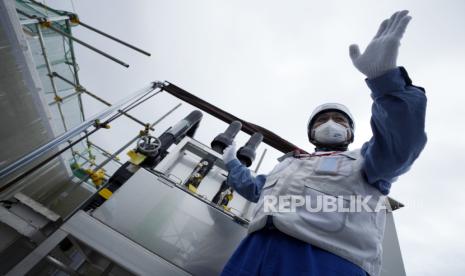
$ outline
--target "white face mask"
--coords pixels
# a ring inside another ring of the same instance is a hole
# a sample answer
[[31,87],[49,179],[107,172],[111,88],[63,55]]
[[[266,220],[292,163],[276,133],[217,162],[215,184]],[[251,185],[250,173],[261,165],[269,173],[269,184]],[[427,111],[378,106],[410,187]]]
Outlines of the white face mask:
[[347,128],[337,123],[330,119],[326,122],[320,125],[314,129],[314,139],[318,142],[322,144],[334,145],[335,144],[341,144],[347,141],[348,137],[348,133]]

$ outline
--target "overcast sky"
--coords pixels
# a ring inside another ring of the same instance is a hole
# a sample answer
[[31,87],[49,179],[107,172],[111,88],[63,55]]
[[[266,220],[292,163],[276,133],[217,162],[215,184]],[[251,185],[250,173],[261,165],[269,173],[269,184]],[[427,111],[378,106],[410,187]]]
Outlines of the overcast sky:
[[[155,80],[167,80],[224,109],[243,119],[263,126],[305,149],[313,150],[306,137],[306,123],[309,115],[315,106],[328,101],[342,102],[350,108],[356,119],[356,139],[351,149],[359,147],[370,138],[370,92],[364,81],[364,77],[353,66],[348,55],[348,45],[356,42],[363,49],[374,35],[381,21],[397,10],[408,9],[413,18],[402,41],[398,65],[405,66],[415,84],[426,88],[428,98],[427,123],[428,144],[412,169],[393,184],[390,195],[407,206],[395,212],[396,224],[406,269],[408,275],[463,275],[465,271],[465,241],[462,234],[465,223],[465,202],[462,198],[465,159],[464,94],[462,86],[465,76],[465,1],[353,1],[180,1],[107,1],[74,0],[74,8],[70,1],[47,0],[47,4],[69,10],[75,10],[83,21],[151,52],[153,57],[148,58],[80,27],[72,29],[76,36],[132,65],[127,69],[79,46],[76,49],[82,85],[112,103]],[[95,141],[112,151],[116,149],[138,133],[139,126],[126,119],[121,119],[107,132],[94,137]],[[161,95],[131,113],[144,121],[151,122],[178,102],[169,96]],[[196,138],[207,144],[227,126],[205,115]],[[185,116],[191,108],[185,105],[157,128],[156,134],[163,132],[168,126]],[[270,151],[260,172],[267,173],[276,163],[277,152]],[[86,98],[86,112],[89,116],[99,111],[104,106]],[[237,141],[240,146],[248,137],[242,134]]]

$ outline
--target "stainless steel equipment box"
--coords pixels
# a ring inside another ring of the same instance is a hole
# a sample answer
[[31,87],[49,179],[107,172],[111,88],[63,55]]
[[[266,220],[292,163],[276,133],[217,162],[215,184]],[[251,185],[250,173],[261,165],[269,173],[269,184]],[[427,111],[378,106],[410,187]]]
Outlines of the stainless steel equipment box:
[[[218,275],[229,258],[242,239],[246,236],[247,230],[246,226],[249,210],[252,206],[243,198],[236,194],[230,204],[232,213],[210,202],[226,176],[226,172],[220,155],[204,145],[187,137],[169,152],[170,153],[155,169],[165,175],[161,176],[141,168],[100,207],[93,212],[92,216],[108,226],[166,260],[194,275]],[[195,166],[207,153],[215,155],[219,158],[212,169],[202,181],[196,195],[184,188],[183,183],[189,176]]]

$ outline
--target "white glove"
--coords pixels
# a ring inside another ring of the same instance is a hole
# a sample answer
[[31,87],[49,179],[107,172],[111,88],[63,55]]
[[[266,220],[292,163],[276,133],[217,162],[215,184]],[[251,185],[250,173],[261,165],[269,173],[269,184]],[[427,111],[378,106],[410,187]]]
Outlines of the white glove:
[[381,24],[375,36],[362,54],[360,52],[359,46],[355,44],[350,45],[349,49],[350,57],[355,67],[370,79],[380,76],[389,70],[397,67],[396,62],[401,39],[411,18],[406,10],[395,12],[389,19],[384,20]]
[[235,159],[236,159],[236,145],[234,141],[233,140],[232,144],[225,148],[223,152],[223,160],[225,164],[227,164],[231,161]]

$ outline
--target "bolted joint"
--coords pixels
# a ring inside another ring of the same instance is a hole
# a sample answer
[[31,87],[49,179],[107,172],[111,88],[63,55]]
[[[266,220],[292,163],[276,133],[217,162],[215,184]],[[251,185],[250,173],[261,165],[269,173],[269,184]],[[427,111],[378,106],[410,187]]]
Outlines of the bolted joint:
[[39,24],[42,28],[47,28],[51,27],[52,23],[53,22],[49,21],[45,18],[38,18]]
[[149,123],[146,123],[145,126],[145,130],[144,128],[145,133],[147,133],[148,134],[151,128],[151,127]]
[[74,24],[79,24],[80,22],[77,14],[71,13],[69,15],[70,22]]
[[101,123],[100,120],[96,119],[94,122],[93,126],[96,128],[102,128],[109,129],[112,127],[107,123]]
[[59,97],[61,96],[56,95],[54,98],[55,102],[59,102],[62,103],[63,102],[63,98]]
[[83,87],[83,86],[79,84],[80,85],[76,85],[75,88],[75,90],[78,92],[83,92],[87,90]]
[[162,89],[164,87],[164,83],[163,83],[159,81],[154,81],[152,84],[152,88],[154,88],[154,89],[158,88]]

